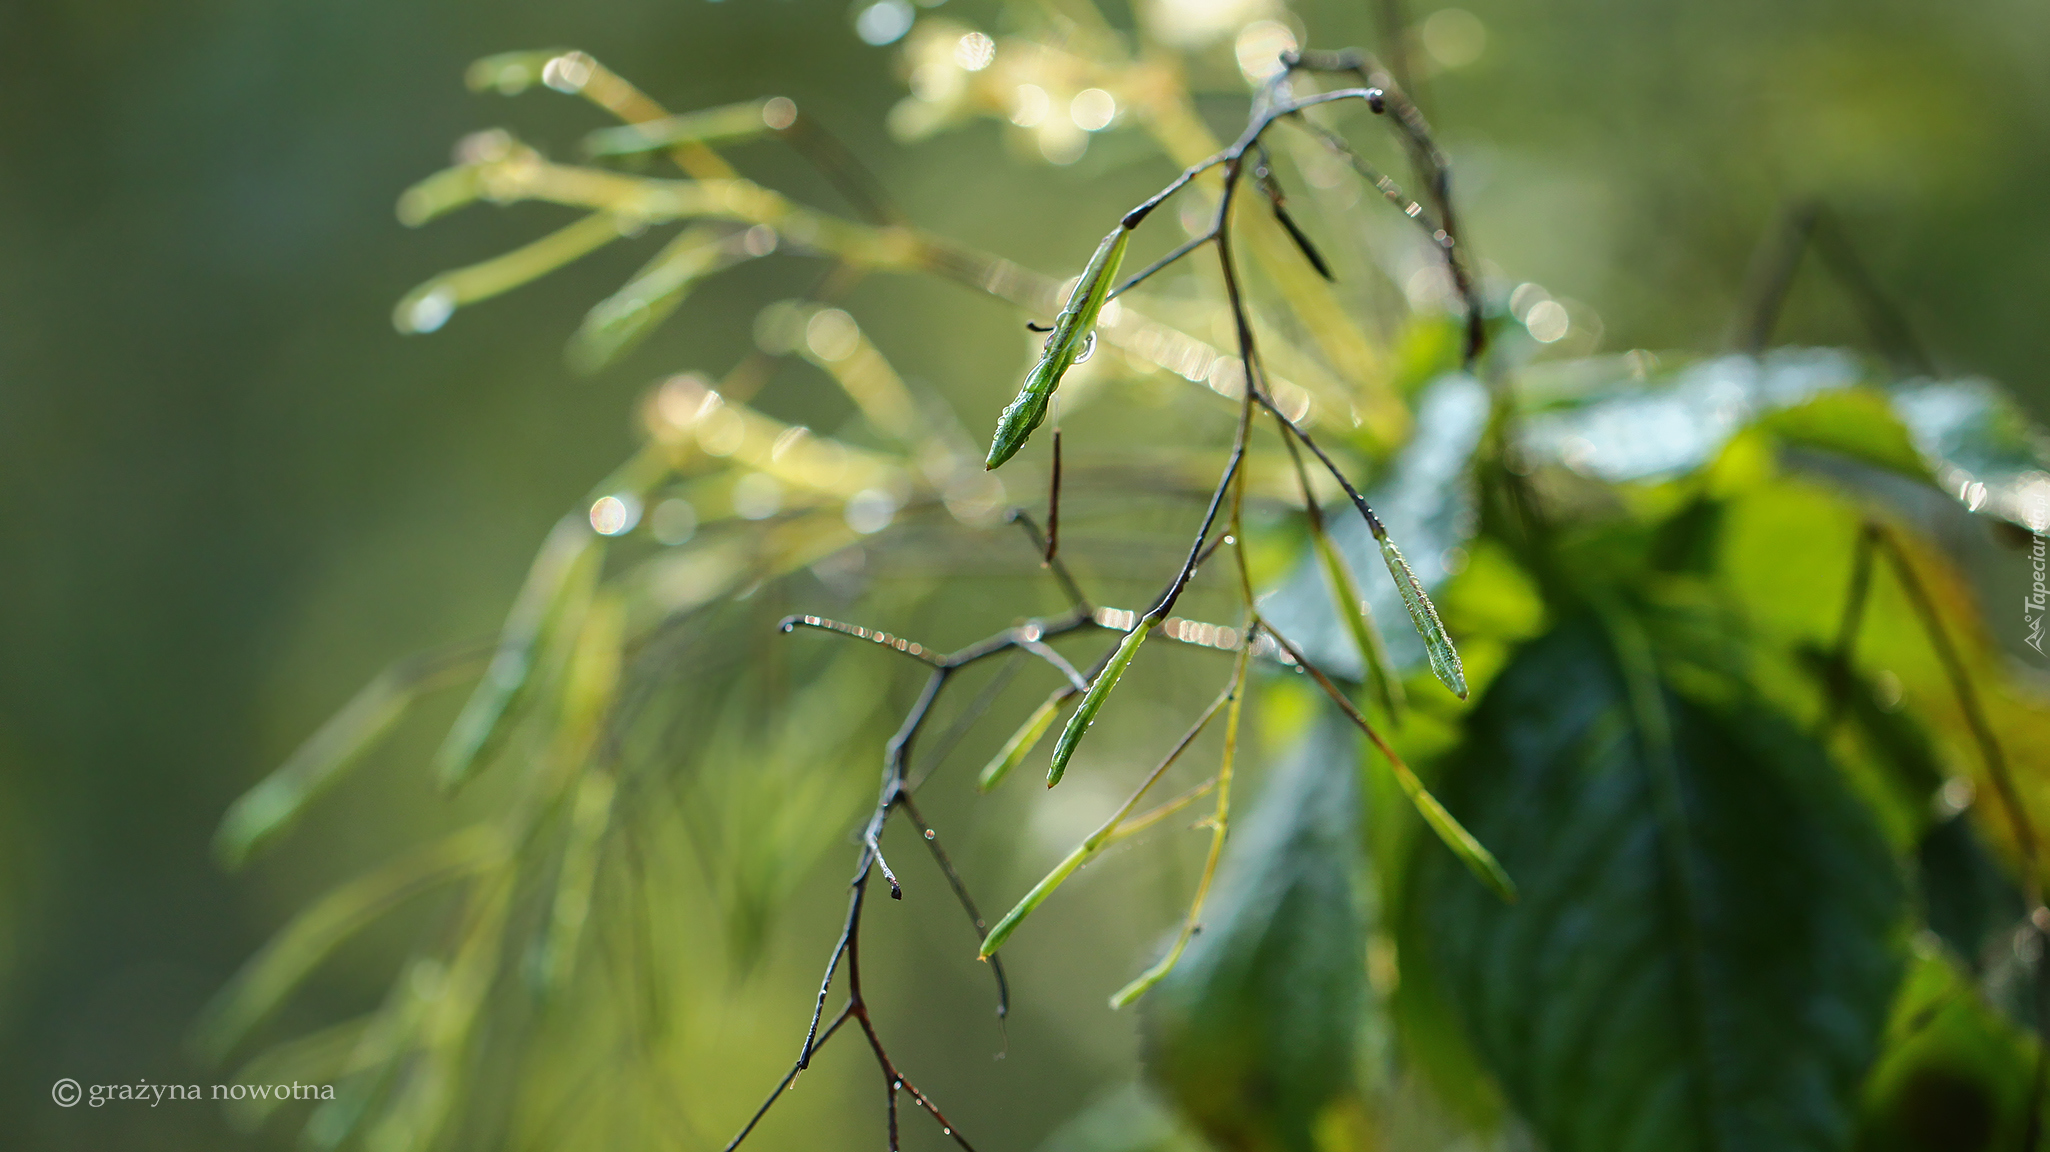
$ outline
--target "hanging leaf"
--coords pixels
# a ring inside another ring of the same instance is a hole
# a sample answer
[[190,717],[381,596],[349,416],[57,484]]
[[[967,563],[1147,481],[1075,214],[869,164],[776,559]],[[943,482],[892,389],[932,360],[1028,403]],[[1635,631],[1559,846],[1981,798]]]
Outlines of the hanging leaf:
[[1309,1150],[1320,1115],[1351,1084],[1357,1035],[1366,1005],[1364,934],[1358,890],[1358,758],[1354,730],[1343,719],[1323,714],[1235,831],[1205,923],[1177,966],[1143,1003],[1146,1074],[1221,1148]]
[[1883,839],[1811,738],[1740,691],[1713,706],[1679,695],[1652,670],[1648,649],[1580,617],[1526,647],[1487,692],[1440,784],[1448,805],[1518,876],[1525,899],[1507,906],[1481,892],[1437,852],[1416,858],[1423,955],[1513,1104],[1555,1152],[1655,1149],[1764,1152],[1842,1148],[1850,1132],[1857,1089],[1875,1052],[1899,972],[1904,887]]

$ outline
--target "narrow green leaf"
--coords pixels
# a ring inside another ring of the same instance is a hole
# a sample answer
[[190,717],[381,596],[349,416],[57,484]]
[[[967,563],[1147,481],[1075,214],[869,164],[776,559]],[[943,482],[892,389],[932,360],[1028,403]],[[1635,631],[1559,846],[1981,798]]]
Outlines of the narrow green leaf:
[[591,908],[601,844],[612,815],[616,784],[611,772],[596,768],[581,778],[571,808],[546,941],[539,966],[543,987],[551,991],[562,989],[574,969],[578,947]]
[[556,48],[544,50],[526,50],[502,53],[482,58],[472,63],[465,72],[466,86],[473,92],[495,91],[508,96],[516,94],[541,81],[547,64],[552,60],[569,53],[569,49]]
[[1043,419],[1050,400],[1068,369],[1072,367],[1093,335],[1096,323],[1115,281],[1132,230],[1121,225],[1101,241],[1044,343],[1042,357],[1028,376],[1017,397],[1003,410],[986,461],[986,470],[999,467],[1017,453]]
[[1393,772],[1404,793],[1439,839],[1466,867],[1471,874],[1481,881],[1505,903],[1515,903],[1518,898],[1518,890],[1510,876],[1497,859],[1421,782],[1412,769],[1400,761],[1389,761]]
[[214,837],[215,856],[228,868],[238,868],[255,852],[288,827],[309,803],[338,780],[397,723],[414,700],[423,693],[475,674],[483,666],[490,649],[473,641],[399,660],[378,675],[299,747],[280,767],[233,803]]
[[1418,579],[1392,540],[1384,534],[1379,540],[1384,559],[1418,633],[1425,645],[1432,671],[1440,681],[1460,699],[1466,699],[1469,691],[1459,656],[1441,621],[1437,611]]
[[[351,1065],[377,1021],[375,1013],[336,1024],[275,1046],[249,1059],[232,1075],[231,1083],[257,1085],[296,1082],[318,1085],[331,1084],[352,1070]],[[232,1124],[244,1132],[254,1132],[288,1097],[267,1094],[230,1102],[226,1107]]]
[[585,154],[594,157],[629,155],[664,149],[687,143],[710,144],[732,142],[762,136],[771,130],[764,116],[767,99],[678,114],[663,118],[594,131],[584,138],[583,147]]
[[411,896],[477,873],[503,858],[501,839],[493,829],[476,827],[451,835],[330,892],[298,915],[234,977],[205,1014],[198,1035],[202,1050],[219,1060],[276,1007],[336,946]]
[[433,277],[407,294],[394,309],[393,323],[400,332],[410,334],[433,332],[443,326],[457,308],[495,296],[547,274],[632,232],[634,223],[624,217],[601,211],[499,257]]
[[1143,619],[1123,639],[1109,662],[1091,685],[1082,702],[1069,720],[1055,747],[1047,780],[1047,788],[1056,785],[1064,774],[1069,761],[1083,737],[1139,647],[1156,623]]
[[543,643],[568,605],[589,594],[603,553],[599,539],[583,518],[573,513],[559,522],[543,545],[504,626],[497,650],[484,676],[456,720],[437,755],[437,776],[443,788],[459,787],[500,748],[521,712]]
[[1390,719],[1399,723],[1406,709],[1406,701],[1400,681],[1395,674],[1384,644],[1352,572],[1326,532],[1313,521],[1313,545],[1323,567],[1336,610],[1360,652],[1370,686]]
[[477,164],[465,163],[435,173],[406,189],[397,202],[396,214],[401,223],[409,227],[419,227],[442,215],[477,201],[484,193],[482,172]]
[[747,259],[747,253],[715,229],[691,226],[678,233],[618,291],[592,307],[568,345],[568,361],[578,372],[593,373],[609,365],[635,346],[672,314],[701,279]]
[[1514,906],[1483,897],[1435,852],[1415,857],[1417,938],[1402,947],[1430,970],[1483,1059],[1544,1146],[1559,1152],[1611,1152],[1619,1148],[1706,1152],[1807,1152],[1848,1147],[1860,1088],[1877,1048],[1900,972],[1907,903],[1898,865],[1876,827],[1819,745],[1740,681],[1690,670],[1686,695],[1664,677],[1641,628],[1633,639],[1580,616],[1523,648],[1491,685],[1438,783],[1447,807],[1497,852],[1525,891]]
[[1062,703],[1073,695],[1072,688],[1062,688],[1051,694],[1012,735],[982,770],[978,779],[978,790],[985,792],[993,790],[1033,749],[1049,729]]
[[1096,852],[1096,848],[1088,839],[1079,844],[1052,870],[1035,885],[988,933],[980,947],[980,957],[986,959],[995,953],[1024,919],[1034,910],[1077,869]]
[[[1243,657],[1233,685],[1202,714],[1178,743],[1127,799],[1024,897],[985,937],[980,954],[985,959],[992,956],[1018,925],[1078,868],[1114,842],[1136,829],[1126,821],[1146,793],[1188,748],[1223,707],[1232,705],[1232,726],[1235,731],[1244,665]],[[1152,818],[1141,818],[1133,823],[1140,827],[1152,824]],[[1187,799],[1193,799],[1198,793],[1189,793]]]

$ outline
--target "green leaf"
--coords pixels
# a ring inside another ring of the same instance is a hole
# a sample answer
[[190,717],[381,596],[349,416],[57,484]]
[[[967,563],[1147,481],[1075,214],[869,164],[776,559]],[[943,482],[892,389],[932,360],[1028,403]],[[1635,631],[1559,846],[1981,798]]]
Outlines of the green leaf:
[[1933,485],[1935,481],[1921,453],[1915,447],[1909,433],[1885,396],[1870,389],[1855,388],[1824,394],[1795,407],[1772,413],[1760,421],[1758,425],[1790,444],[1829,451]]
[[503,628],[498,648],[483,678],[455,722],[437,754],[438,778],[444,788],[458,787],[498,751],[521,714],[544,643],[572,605],[589,599],[603,553],[599,540],[582,517],[573,514],[560,521],[543,544]]
[[1156,625],[1156,621],[1141,619],[1119,644],[1111,659],[1097,677],[1063,730],[1053,754],[1047,781],[1048,789],[1058,783],[1079,743],[1140,646]]
[[541,81],[547,63],[571,51],[562,47],[542,50],[525,50],[502,53],[478,59],[466,68],[465,84],[473,93],[494,90],[505,95],[514,95]]
[[1360,808],[1356,740],[1350,725],[1326,712],[1272,777],[1252,811],[1235,830],[1204,925],[1176,967],[1143,1003],[1143,1042],[1147,1075],[1221,1148],[1311,1149],[1313,1129],[1323,1108],[1351,1085],[1357,1034],[1367,1001],[1363,919],[1360,911],[1358,818]]
[[585,154],[594,157],[638,154],[688,143],[708,144],[725,143],[754,138],[772,130],[764,115],[770,101],[765,99],[682,113],[664,118],[594,131],[585,137],[583,147]]
[[398,331],[409,334],[432,332],[440,328],[457,308],[487,299],[529,282],[622,238],[635,228],[634,220],[601,210],[537,240],[489,260],[435,276],[408,293],[394,309],[393,322]]
[[227,868],[238,868],[254,853],[288,828],[310,803],[356,764],[397,722],[419,695],[475,674],[490,651],[477,643],[465,643],[424,653],[395,662],[376,677],[313,734],[279,768],[234,802],[224,817],[213,841],[216,855]]
[[476,826],[437,841],[336,889],[299,914],[238,973],[208,1009],[198,1031],[201,1050],[219,1060],[280,1003],[335,947],[410,897],[475,874],[501,861],[505,852],[500,836],[492,829]]
[[2026,1147],[2028,1104],[2037,1046],[2026,1033],[2005,1022],[1980,999],[1967,976],[1936,949],[1923,949],[1903,984],[1885,1039],[1885,1053],[1867,1081],[1856,1147],[1860,1152],[1946,1152],[1953,1149],[2020,1149]]
[[992,790],[1021,762],[1044,737],[1063,702],[1073,694],[1071,689],[1063,688],[1052,693],[1013,734],[985,766],[978,778],[978,790],[986,792]]
[[1044,343],[1042,356],[1012,403],[1003,410],[986,459],[986,469],[996,469],[1015,455],[1043,419],[1049,402],[1064,375],[1083,353],[1114,283],[1132,230],[1121,225],[1101,241]]
[[593,306],[568,344],[568,362],[578,372],[591,373],[609,365],[630,350],[672,314],[701,279],[748,258],[746,251],[713,228],[689,227],[678,233],[618,291]]
[[1716,705],[1678,694],[1659,677],[1641,633],[1619,616],[1607,629],[1578,617],[1524,648],[1488,690],[1438,786],[1447,804],[1519,879],[1524,899],[1507,906],[1478,891],[1439,853],[1415,860],[1422,956],[1514,1105],[1553,1152],[1826,1150],[1846,1145],[1858,1087],[1875,1053],[1899,972],[1904,889],[1884,840],[1814,741],[1738,686]]
[[1390,537],[1382,536],[1379,541],[1384,559],[1419,636],[1424,642],[1431,669],[1438,679],[1461,700],[1466,699],[1469,690],[1458,653],[1445,630],[1436,609],[1416,576]]

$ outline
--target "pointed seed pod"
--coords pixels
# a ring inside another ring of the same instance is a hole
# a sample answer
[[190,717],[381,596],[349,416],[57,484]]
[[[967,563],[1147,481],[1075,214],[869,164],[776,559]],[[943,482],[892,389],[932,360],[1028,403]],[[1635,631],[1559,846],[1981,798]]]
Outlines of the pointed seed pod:
[[1016,454],[1044,418],[1048,404],[1066,371],[1080,359],[1115,281],[1132,230],[1121,225],[1103,239],[1077,283],[1044,344],[1041,358],[1029,375],[1016,398],[1002,412],[986,460],[986,469],[996,469]]

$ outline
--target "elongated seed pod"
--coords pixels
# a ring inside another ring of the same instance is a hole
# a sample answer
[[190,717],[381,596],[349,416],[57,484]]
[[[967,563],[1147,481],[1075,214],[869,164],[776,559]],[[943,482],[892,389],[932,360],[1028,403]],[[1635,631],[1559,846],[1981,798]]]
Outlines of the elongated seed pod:
[[1059,782],[1082,737],[1093,723],[1096,715],[1131,661],[1139,646],[1156,625],[1155,621],[1142,619],[1122,641],[1110,660],[1091,686],[1063,731],[1055,748],[1047,780],[1047,787],[1051,788]]
[[1443,684],[1462,700],[1468,696],[1468,687],[1457,651],[1446,632],[1436,610],[1415,574],[1391,539],[1384,535],[1379,540],[1385,561],[1416,629],[1425,645],[1432,671]]
[[992,790],[1036,747],[1050,727],[1062,704],[1072,693],[1072,689],[1064,689],[1055,692],[1027,719],[983,769],[978,780],[978,789],[985,792]]
[[1080,357],[1114,284],[1132,230],[1121,225],[1104,238],[1077,283],[1044,344],[1041,357],[1014,400],[1002,412],[986,460],[986,469],[996,469],[1016,454],[1043,420],[1050,400],[1065,373]]

